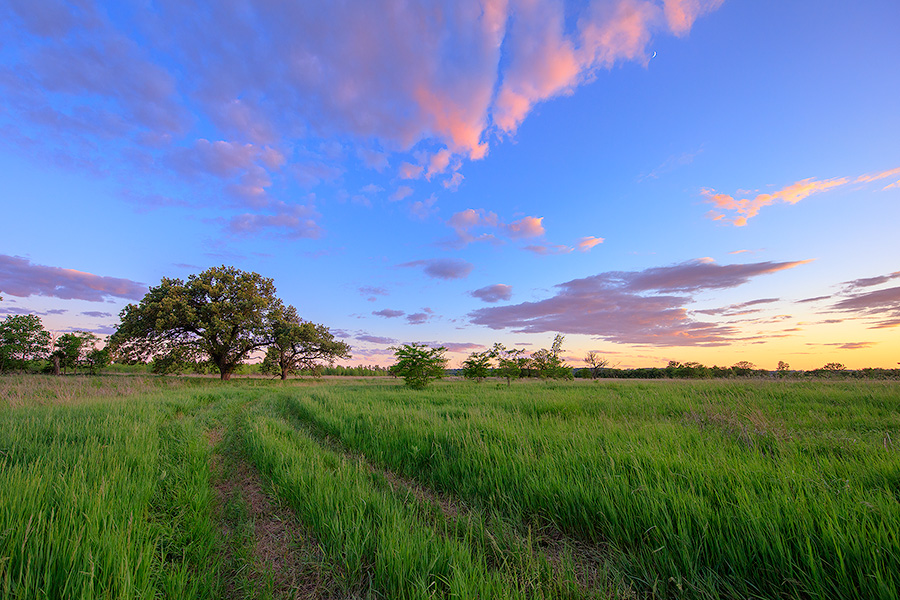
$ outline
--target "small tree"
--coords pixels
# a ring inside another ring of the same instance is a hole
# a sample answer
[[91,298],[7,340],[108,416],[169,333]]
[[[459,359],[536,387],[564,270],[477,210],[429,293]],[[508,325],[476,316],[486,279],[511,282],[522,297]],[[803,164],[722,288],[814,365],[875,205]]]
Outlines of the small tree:
[[834,362],[825,364],[821,370],[833,373],[843,371],[847,368],[842,363]]
[[432,380],[443,377],[447,359],[442,355],[447,351],[445,347],[432,348],[423,344],[413,343],[390,348],[395,352],[397,362],[389,368],[392,374],[403,378],[405,385],[413,389],[424,389]]
[[66,375],[70,366],[77,376],[77,368],[85,362],[87,354],[95,349],[95,345],[98,339],[93,333],[81,331],[77,331],[64,334],[58,337],[55,343],[55,349],[50,359],[58,360],[58,364],[63,370]]
[[503,345],[499,343],[495,343],[489,354],[493,358],[497,359],[497,373],[502,377],[506,378],[508,386],[510,388],[512,378],[518,379],[521,375],[522,371],[530,362],[529,358],[525,356],[525,349],[508,349]]
[[51,334],[44,329],[40,318],[35,315],[13,315],[5,318],[0,324],[0,372],[15,370],[24,371],[30,362],[45,357],[50,349]]
[[609,359],[602,358],[598,352],[593,351],[589,351],[583,361],[588,365],[591,375],[593,379],[599,378],[604,369],[609,365]]
[[489,375],[491,367],[491,354],[489,350],[482,352],[473,352],[462,364],[462,375],[467,379],[472,379],[479,383],[481,382]]
[[735,363],[731,368],[733,372],[736,376],[748,376],[752,374],[756,367],[753,362],[745,361],[740,361]]
[[103,368],[107,366],[110,362],[110,354],[108,348],[93,348],[85,354],[85,364],[88,368],[91,375],[100,374]]
[[265,373],[277,373],[283,381],[290,373],[305,369],[316,370],[320,368],[323,362],[331,366],[336,358],[350,358],[350,345],[336,339],[326,326],[301,320],[292,305],[284,309],[273,313],[271,328],[273,343],[268,348],[261,370]]
[[531,357],[532,366],[540,378],[572,378],[571,368],[564,364],[560,356],[564,336],[557,334],[550,349],[541,349],[533,353]]
[[787,376],[790,370],[790,365],[783,361],[779,361],[776,370],[778,377],[783,378]]

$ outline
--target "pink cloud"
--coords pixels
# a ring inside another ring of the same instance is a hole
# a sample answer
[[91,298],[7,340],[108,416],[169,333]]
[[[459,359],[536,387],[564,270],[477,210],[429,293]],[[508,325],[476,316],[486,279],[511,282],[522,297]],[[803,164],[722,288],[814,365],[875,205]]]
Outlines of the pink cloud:
[[373,315],[380,316],[387,318],[396,318],[405,315],[404,311],[389,309],[383,309],[381,310],[372,312]]
[[487,303],[495,303],[499,301],[507,301],[511,298],[512,292],[512,286],[503,284],[496,284],[475,290],[471,292],[471,296],[478,298]]
[[421,177],[425,168],[419,165],[414,165],[408,162],[403,162],[400,166],[398,175],[402,179],[417,179]]
[[592,236],[580,238],[576,244],[577,249],[582,252],[586,252],[590,250],[594,247],[604,242],[604,238],[600,238]]
[[545,230],[542,224],[542,217],[533,217],[529,216],[508,224],[505,228],[510,237],[517,239],[522,238],[529,238],[538,237],[544,234]]
[[675,35],[680,37],[685,35],[691,28],[696,19],[700,16],[717,9],[725,0],[664,0],[664,13],[669,27]]
[[64,299],[76,299],[97,302],[114,297],[138,300],[144,296],[148,289],[146,285],[127,279],[96,275],[71,269],[32,264],[28,259],[16,256],[0,255],[0,295],[7,295],[19,297],[46,296]]
[[[128,156],[149,155],[156,167],[173,166],[183,175],[206,173],[233,180],[255,167],[296,173],[302,186],[333,179],[346,169],[346,156],[355,156],[370,169],[386,170],[395,154],[401,154],[400,178],[439,177],[446,189],[456,189],[463,179],[456,161],[481,159],[487,154],[492,133],[513,134],[535,104],[572,91],[591,78],[595,71],[623,61],[645,62],[647,44],[656,33],[685,34],[699,16],[715,9],[720,2],[697,0],[620,0],[584,5],[569,5],[548,0],[494,0],[403,4],[402,10],[386,10],[382,4],[362,2],[220,3],[198,10],[196,5],[169,1],[106,14],[89,3],[12,1],[11,47],[26,49],[16,55],[3,94],[17,94],[9,116],[15,134],[25,131],[20,123],[36,124],[70,160],[93,162],[84,150],[102,139],[131,147]],[[233,192],[259,203],[265,186],[231,182]],[[408,154],[421,142],[438,149],[426,162],[408,163]],[[210,141],[196,142],[187,137],[195,123],[211,127]],[[340,152],[321,147],[322,139],[341,139]],[[320,157],[302,155],[302,148],[319,148]],[[34,80],[50,93],[33,94]]]
[[442,149],[430,157],[425,179],[431,180],[435,175],[443,173],[449,168],[452,153],[447,149]]
[[[730,219],[724,219],[729,223],[736,226],[744,226],[749,219],[757,215],[762,208],[780,202],[794,204],[812,195],[840,187],[850,182],[849,178],[843,177],[820,181],[810,178],[799,181],[775,192],[759,194],[751,199],[736,199],[730,195],[718,193],[710,189],[703,190],[703,195],[707,197],[708,201],[721,210],[733,212],[734,216]],[[711,218],[715,220],[722,220],[724,216],[714,212]]]
[[863,175],[857,178],[856,181],[862,183],[866,183],[900,175],[900,167],[892,169]]
[[471,208],[455,213],[446,223],[459,232],[465,232],[477,227],[496,227],[499,223],[498,217],[495,213],[486,211],[483,209],[472,209]]

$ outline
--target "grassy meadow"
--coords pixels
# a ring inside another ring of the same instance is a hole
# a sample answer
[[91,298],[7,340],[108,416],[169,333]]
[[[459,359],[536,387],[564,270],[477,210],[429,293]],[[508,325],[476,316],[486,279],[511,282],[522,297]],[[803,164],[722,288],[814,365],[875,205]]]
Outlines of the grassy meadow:
[[900,383],[885,381],[613,381],[482,383],[444,381],[418,393],[389,378],[279,381],[125,376],[49,378],[0,377],[0,598],[897,598],[900,587]]

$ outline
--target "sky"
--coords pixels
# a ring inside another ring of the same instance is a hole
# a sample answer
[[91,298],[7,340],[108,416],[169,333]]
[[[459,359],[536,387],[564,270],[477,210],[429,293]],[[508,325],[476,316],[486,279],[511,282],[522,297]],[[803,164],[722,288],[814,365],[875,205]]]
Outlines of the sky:
[[620,367],[663,366],[671,360],[728,366],[743,360],[772,370],[780,360],[802,370],[838,361],[850,368],[898,366],[900,348],[900,4],[893,0],[609,0],[558,2],[543,0],[356,1],[0,0],[0,316],[37,313],[51,331],[114,332],[119,311],[166,277],[184,278],[212,266],[231,265],[273,278],[280,297],[305,319],[324,324],[353,347],[350,364],[391,364],[393,344],[416,342],[446,346],[451,365],[497,342],[531,351],[549,347],[556,333],[565,335],[564,356],[575,367],[593,349]]

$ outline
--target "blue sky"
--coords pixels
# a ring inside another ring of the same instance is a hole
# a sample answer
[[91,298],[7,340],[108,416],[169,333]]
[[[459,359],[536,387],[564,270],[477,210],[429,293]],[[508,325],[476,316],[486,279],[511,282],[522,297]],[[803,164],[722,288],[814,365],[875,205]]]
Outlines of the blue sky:
[[597,349],[622,366],[649,366],[673,360],[726,364],[747,360],[771,369],[781,359],[800,369],[837,361],[853,366],[896,366],[900,317],[900,204],[899,5],[894,1],[847,2],[672,0],[298,3],[0,0],[0,163],[3,224],[0,240],[0,314],[38,312],[50,328],[112,331],[120,309],[164,277],[181,277],[224,263],[272,277],[282,297],[305,318],[330,326],[355,348],[352,363],[389,363],[391,343],[415,341],[448,344],[454,361],[496,341],[536,350],[563,332],[570,363]]

